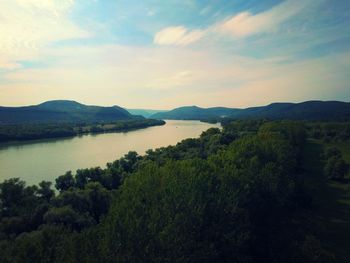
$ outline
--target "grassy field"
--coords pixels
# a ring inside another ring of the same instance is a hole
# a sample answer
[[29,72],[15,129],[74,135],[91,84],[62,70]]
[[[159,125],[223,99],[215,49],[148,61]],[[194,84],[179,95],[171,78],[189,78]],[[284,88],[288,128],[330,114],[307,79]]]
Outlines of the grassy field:
[[350,174],[348,173],[347,177],[348,181],[344,183],[327,180],[323,174],[323,168],[324,162],[321,156],[325,148],[332,146],[338,147],[341,151],[345,160],[350,164],[350,143],[332,143],[324,144],[322,141],[310,140],[305,149],[304,166],[307,176],[307,184],[313,197],[313,209],[309,219],[311,221],[314,234],[320,239],[325,247],[335,255],[335,262],[344,263],[350,262],[350,182],[349,184]]

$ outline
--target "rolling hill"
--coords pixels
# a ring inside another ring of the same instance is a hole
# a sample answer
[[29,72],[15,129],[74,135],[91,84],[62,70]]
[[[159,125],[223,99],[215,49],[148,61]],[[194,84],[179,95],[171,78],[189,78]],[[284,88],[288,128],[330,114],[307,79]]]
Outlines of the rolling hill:
[[212,108],[201,108],[196,106],[180,107],[167,112],[159,113],[152,115],[151,118],[162,119],[200,120],[216,119],[223,118],[241,119],[250,118],[284,119],[303,120],[350,120],[350,102],[328,101],[307,101],[300,103],[273,103],[269,105],[260,107],[252,107],[244,109],[218,107]]
[[72,122],[99,122],[108,121],[125,120],[137,118],[142,118],[144,117],[131,115],[127,110],[117,106],[108,107],[90,106],[79,103],[75,101],[63,100],[57,100],[53,101],[49,101],[38,105],[21,107],[0,107],[0,124],[10,124],[33,123],[49,123]]
[[148,118],[153,115],[160,112],[166,112],[166,110],[160,110],[144,109],[127,109],[128,112],[133,115],[140,115],[146,118]]
[[167,112],[157,113],[153,115],[151,115],[151,118],[162,119],[170,119],[191,120],[198,120],[210,118],[227,117],[232,115],[236,110],[237,109],[226,108],[222,107],[206,108],[202,108],[195,106],[187,106],[183,107],[177,108]]

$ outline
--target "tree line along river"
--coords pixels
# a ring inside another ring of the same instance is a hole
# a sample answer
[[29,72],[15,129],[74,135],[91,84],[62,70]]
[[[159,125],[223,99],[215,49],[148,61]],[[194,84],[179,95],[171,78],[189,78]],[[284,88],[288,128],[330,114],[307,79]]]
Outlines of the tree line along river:
[[18,177],[27,182],[27,185],[36,184],[43,180],[54,182],[55,178],[69,170],[73,172],[81,168],[87,168],[99,166],[104,167],[107,162],[111,162],[121,157],[129,151],[135,151],[142,155],[147,150],[175,144],[186,138],[193,138],[197,137],[204,131],[212,127],[220,127],[220,124],[212,124],[195,121],[188,121],[168,120],[165,125],[126,132],[97,134],[98,135],[87,135],[76,137],[33,141],[16,143],[0,144],[0,182],[9,178]]

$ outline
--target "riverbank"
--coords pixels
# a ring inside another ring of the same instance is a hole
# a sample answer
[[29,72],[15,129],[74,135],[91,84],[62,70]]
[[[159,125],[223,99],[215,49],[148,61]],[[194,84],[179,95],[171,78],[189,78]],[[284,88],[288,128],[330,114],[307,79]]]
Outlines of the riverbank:
[[73,137],[88,134],[96,134],[114,132],[125,132],[149,127],[156,126],[160,126],[165,124],[166,121],[150,119],[138,119],[136,120],[127,120],[104,123],[71,123],[49,124],[33,124],[11,125],[4,125],[0,126],[0,144],[5,143],[29,141],[35,140],[57,138]]
[[56,177],[70,170],[73,172],[83,167],[87,168],[100,166],[101,168],[106,167],[106,163],[111,162],[123,156],[130,151],[135,151],[142,155],[148,150],[176,144],[186,138],[198,138],[202,132],[212,127],[219,128],[221,126],[204,123],[197,121],[174,121],[168,120],[165,125],[151,127],[124,132],[114,132],[94,134],[90,134],[65,138],[58,138],[10,143],[6,143],[0,144],[0,181],[10,178],[19,177],[30,185],[38,183],[43,180],[54,181]]

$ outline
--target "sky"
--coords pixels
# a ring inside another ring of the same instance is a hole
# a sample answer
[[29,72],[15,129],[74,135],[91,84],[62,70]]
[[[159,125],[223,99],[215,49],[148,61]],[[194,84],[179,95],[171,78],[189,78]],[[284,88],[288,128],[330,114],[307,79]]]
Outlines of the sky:
[[118,105],[129,108],[170,109],[184,105],[242,107],[265,105],[274,102],[299,102],[309,100],[333,100],[350,101],[350,0],[344,0],[141,0],[0,0],[0,105],[13,106],[37,104],[47,100],[68,99],[91,105]]

